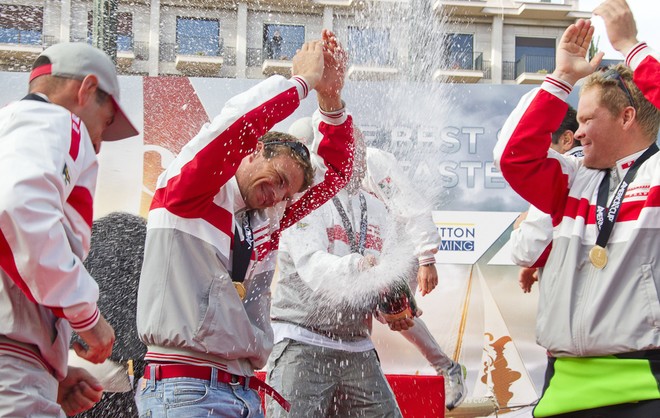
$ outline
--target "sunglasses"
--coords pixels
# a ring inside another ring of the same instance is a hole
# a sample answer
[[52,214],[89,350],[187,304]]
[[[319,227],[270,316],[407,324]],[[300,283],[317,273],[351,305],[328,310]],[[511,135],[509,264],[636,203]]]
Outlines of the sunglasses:
[[269,146],[280,145],[288,147],[305,160],[310,161],[310,153],[307,147],[303,143],[295,141],[272,141],[270,142],[264,142],[264,146]]
[[615,80],[618,86],[625,94],[631,107],[635,108],[634,100],[630,91],[619,73],[614,69],[609,69],[604,72],[602,76],[603,80]]

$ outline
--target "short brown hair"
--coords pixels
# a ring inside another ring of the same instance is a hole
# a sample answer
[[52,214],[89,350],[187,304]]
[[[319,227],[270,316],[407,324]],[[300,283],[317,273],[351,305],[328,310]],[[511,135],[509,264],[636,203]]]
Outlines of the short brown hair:
[[580,94],[590,88],[597,87],[601,88],[600,103],[614,115],[618,115],[623,109],[631,104],[625,91],[618,84],[619,81],[615,78],[610,77],[606,78],[606,74],[609,70],[617,72],[620,77],[621,81],[629,91],[632,99],[632,105],[636,111],[636,119],[645,134],[655,142],[658,134],[660,123],[660,111],[651,103],[646,98],[633,81],[633,73],[629,68],[622,64],[617,64],[606,69],[608,71],[600,71],[592,74],[587,78],[581,90]]
[[[258,139],[264,144],[263,153],[264,157],[268,159],[281,155],[286,155],[295,161],[302,170],[304,175],[302,188],[297,192],[302,192],[308,188],[313,184],[315,171],[312,165],[309,152],[304,144],[295,137],[289,134],[280,132],[270,131]],[[287,143],[296,143],[296,147],[301,146],[307,152],[298,152],[293,146],[287,146]]]

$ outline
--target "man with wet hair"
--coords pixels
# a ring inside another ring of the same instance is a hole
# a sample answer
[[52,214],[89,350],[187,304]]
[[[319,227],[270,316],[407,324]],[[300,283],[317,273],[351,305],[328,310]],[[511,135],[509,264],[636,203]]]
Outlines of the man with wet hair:
[[[352,122],[341,99],[346,62],[344,53],[332,32],[323,31],[322,40],[305,43],[293,59],[293,78],[273,76],[227,102],[222,111],[187,144],[159,179],[149,214],[144,263],[139,286],[137,321],[140,338],[147,346],[147,365],[135,395],[140,415],[156,417],[263,416],[258,391],[262,391],[287,407],[286,400],[253,375],[255,370],[263,367],[274,344],[270,322],[270,289],[281,232],[328,200],[347,183],[352,167]],[[293,113],[311,89],[316,89],[319,106],[315,118],[323,137],[318,150],[324,165],[317,167],[320,182],[310,186],[313,175],[309,152],[305,146],[286,134],[266,134],[271,127]]]
[[[594,30],[590,22],[580,19],[566,30],[557,48],[556,69],[539,88],[524,96],[505,124],[494,153],[495,160],[509,184],[525,199],[552,217],[554,228],[552,247],[540,281],[540,296],[537,320],[537,341],[549,354],[543,395],[534,410],[535,417],[656,417],[660,408],[660,334],[658,330],[660,306],[660,275],[658,226],[660,194],[660,156],[656,142],[660,120],[660,75],[657,52],[637,40],[634,20],[625,0],[607,0],[593,12],[603,17],[612,44],[626,56],[627,67],[619,65],[602,72],[595,72],[602,58],[601,52],[589,62],[585,58]],[[568,106],[566,100],[576,82],[584,77],[577,110],[578,128],[575,135],[585,149],[581,160],[563,158],[560,154],[548,154],[550,135],[559,126]]]
[[119,85],[114,64],[105,53],[85,43],[60,43],[45,49],[35,61],[29,77],[29,94],[22,99],[0,110],[0,318],[0,416],[64,416],[60,404],[68,415],[90,406],[100,397],[100,386],[78,369],[67,369],[67,356],[72,329],[76,331],[84,344],[78,343],[74,347],[78,355],[94,363],[103,362],[111,353],[115,334],[98,308],[99,287],[82,264],[89,249],[94,197],[98,168],[97,154],[103,142],[123,139],[139,134],[119,106]]

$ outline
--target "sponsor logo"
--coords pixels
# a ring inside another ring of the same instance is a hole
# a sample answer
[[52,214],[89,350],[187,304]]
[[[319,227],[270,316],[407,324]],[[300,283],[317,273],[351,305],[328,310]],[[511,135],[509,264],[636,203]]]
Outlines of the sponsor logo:
[[390,177],[387,177],[377,184],[381,190],[384,194],[385,196],[390,197],[394,194],[394,186]]
[[442,241],[438,248],[439,251],[450,251],[473,252],[475,249],[476,228],[472,224],[464,225],[449,225],[445,224],[438,227],[438,231],[441,237]]
[[62,173],[63,178],[65,183],[65,185],[69,185],[71,180],[70,181],[70,176],[69,172],[68,167],[65,162],[65,164]]

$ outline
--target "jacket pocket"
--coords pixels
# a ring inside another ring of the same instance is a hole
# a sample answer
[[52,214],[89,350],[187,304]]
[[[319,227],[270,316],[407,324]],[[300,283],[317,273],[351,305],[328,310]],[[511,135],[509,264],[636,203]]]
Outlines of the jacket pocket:
[[649,308],[647,314],[651,325],[657,329],[660,329],[660,298],[656,284],[654,279],[652,266],[648,264],[645,264],[641,266],[642,277],[641,286]]
[[195,333],[194,340],[203,344],[205,338],[210,335],[215,327],[215,322],[217,306],[221,294],[223,290],[222,285],[223,277],[214,277],[209,286],[208,289],[200,303],[199,307],[200,319]]

